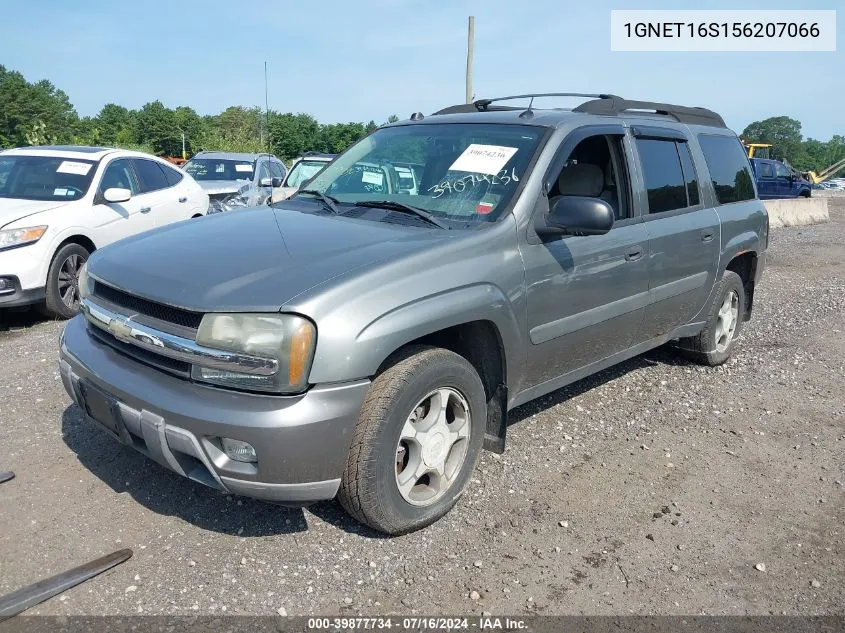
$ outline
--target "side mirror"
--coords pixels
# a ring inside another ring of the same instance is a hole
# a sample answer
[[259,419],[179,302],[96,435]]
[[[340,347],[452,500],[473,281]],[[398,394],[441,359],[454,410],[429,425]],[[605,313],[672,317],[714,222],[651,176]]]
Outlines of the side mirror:
[[276,188],[282,186],[283,179],[275,177],[268,177],[260,179],[259,185],[263,187],[269,187]]
[[271,187],[276,188],[281,187],[283,184],[284,178],[274,177],[272,180]]
[[130,190],[125,188],[108,188],[103,193],[103,199],[108,203],[121,203],[130,200],[132,194]]
[[563,196],[556,202],[543,222],[536,227],[538,235],[601,235],[610,231],[614,223],[614,212],[610,205],[602,199],[590,197],[570,196]]

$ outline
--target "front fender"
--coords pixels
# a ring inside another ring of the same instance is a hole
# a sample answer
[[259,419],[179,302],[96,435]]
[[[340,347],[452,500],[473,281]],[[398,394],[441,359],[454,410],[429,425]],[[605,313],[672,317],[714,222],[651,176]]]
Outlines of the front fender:
[[497,328],[505,353],[508,385],[522,366],[518,350],[524,349],[519,332],[518,322],[511,303],[498,287],[489,283],[480,283],[461,287],[423,297],[392,309],[376,317],[356,332],[347,331],[351,336],[341,338],[328,334],[324,335],[318,326],[318,344],[310,376],[310,383],[336,382],[374,375],[387,357],[402,346],[419,338],[447,328],[475,321],[489,321]]

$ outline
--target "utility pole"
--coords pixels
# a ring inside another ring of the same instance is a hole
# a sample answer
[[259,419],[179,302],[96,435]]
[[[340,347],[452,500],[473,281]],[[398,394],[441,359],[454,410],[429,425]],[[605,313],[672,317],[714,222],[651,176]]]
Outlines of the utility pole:
[[186,152],[186,148],[185,133],[181,128],[177,126],[177,128],[179,131],[181,135],[182,145],[182,158],[185,159],[187,158]]
[[473,99],[473,75],[474,41],[474,28],[475,24],[474,20],[474,16],[469,16],[468,27],[467,65],[466,70],[466,103],[471,103]]
[[265,126],[266,132],[267,152],[270,153],[271,145],[270,139],[269,124],[269,108],[268,89],[267,66],[267,61],[265,61],[264,64],[265,92]]

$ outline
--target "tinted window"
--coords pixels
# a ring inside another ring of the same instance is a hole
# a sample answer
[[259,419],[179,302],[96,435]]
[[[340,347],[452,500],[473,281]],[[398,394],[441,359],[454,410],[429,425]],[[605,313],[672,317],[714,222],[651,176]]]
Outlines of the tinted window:
[[110,162],[103,174],[99,189],[100,194],[110,188],[118,188],[129,189],[133,195],[137,194],[139,190],[132,167],[128,159],[118,159]]
[[643,139],[637,139],[636,143],[643,171],[644,179],[648,197],[649,210],[651,214],[684,208],[688,206],[685,182],[678,151],[674,140]]
[[774,170],[772,165],[768,163],[758,163],[759,170],[761,178],[774,178]]
[[791,174],[789,170],[782,164],[778,163],[776,166],[776,175],[779,177],[789,177]]
[[163,171],[169,187],[178,184],[182,180],[183,176],[183,172],[179,171],[179,170],[162,165],[159,165]]
[[749,161],[742,146],[737,138],[725,136],[700,135],[699,140],[705,158],[717,199],[720,204],[726,204],[755,198],[752,176],[749,167]]
[[169,185],[162,168],[156,162],[143,159],[133,159],[135,170],[138,177],[141,193],[145,193],[167,188]]
[[679,141],[676,145],[680,157],[685,180],[688,199],[688,206],[694,206],[700,204],[698,179],[692,159],[688,143]]

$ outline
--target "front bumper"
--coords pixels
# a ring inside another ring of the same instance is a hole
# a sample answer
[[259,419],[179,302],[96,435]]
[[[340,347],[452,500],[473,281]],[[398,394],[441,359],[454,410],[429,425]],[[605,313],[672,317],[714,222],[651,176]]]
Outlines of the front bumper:
[[40,242],[26,246],[0,251],[0,277],[12,280],[14,285],[14,292],[0,291],[0,308],[26,305],[43,300],[46,275],[45,263]]
[[[170,470],[208,486],[241,495],[290,504],[304,504],[335,497],[345,465],[355,424],[370,382],[366,380],[313,388],[303,395],[287,397],[247,394],[200,385],[162,372],[131,359],[91,337],[84,317],[78,316],[66,323],[60,350],[60,373],[66,391],[89,418],[125,445],[131,446]],[[248,442],[257,450],[257,464],[231,461],[220,448],[221,436]],[[109,406],[91,406],[95,397]]]

